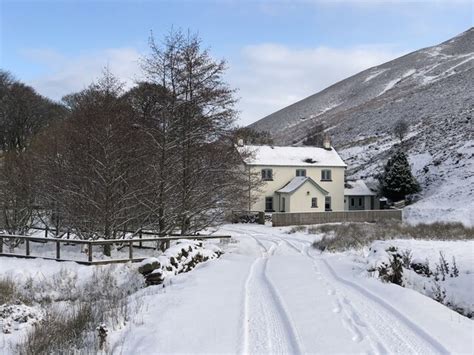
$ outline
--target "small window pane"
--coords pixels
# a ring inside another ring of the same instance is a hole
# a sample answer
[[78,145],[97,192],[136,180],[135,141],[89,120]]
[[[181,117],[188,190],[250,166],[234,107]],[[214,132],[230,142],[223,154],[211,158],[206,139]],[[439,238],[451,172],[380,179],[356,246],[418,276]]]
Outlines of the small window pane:
[[323,181],[327,181],[331,180],[331,170],[322,170],[321,173],[321,180]]
[[265,210],[269,212],[272,212],[273,210],[273,197],[266,197],[265,202]]
[[261,172],[262,176],[262,180],[267,180],[265,181],[271,180],[273,179],[272,174],[272,169],[262,169]]
[[331,211],[331,198],[330,196],[326,196],[325,199],[325,210],[327,211]]
[[305,177],[306,175],[306,169],[297,169],[296,172],[296,176],[301,176]]

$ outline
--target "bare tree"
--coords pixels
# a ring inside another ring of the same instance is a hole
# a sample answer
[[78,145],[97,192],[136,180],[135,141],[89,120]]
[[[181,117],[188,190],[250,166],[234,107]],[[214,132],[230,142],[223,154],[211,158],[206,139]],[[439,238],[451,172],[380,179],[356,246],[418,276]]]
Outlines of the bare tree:
[[0,70],[0,198],[1,228],[10,233],[19,234],[26,234],[31,226],[36,199],[36,184],[33,172],[33,165],[28,148],[34,136],[42,129],[51,123],[64,117],[65,111],[63,107],[37,94],[32,88],[17,81],[7,72]]
[[249,127],[239,127],[235,129],[234,136],[234,142],[237,144],[240,138],[243,140],[244,144],[253,145],[273,145],[273,139],[268,131],[257,131]]
[[160,46],[150,38],[151,54],[145,60],[144,68],[149,80],[165,88],[170,95],[167,113],[170,120],[170,135],[177,146],[170,152],[175,162],[171,176],[176,177],[174,190],[178,197],[179,229],[183,234],[200,229],[217,219],[222,213],[231,196],[231,186],[241,190],[242,177],[246,175],[236,168],[242,162],[235,158],[236,151],[232,142],[229,138],[235,121],[234,92],[222,79],[227,66],[225,61],[217,61],[212,58],[208,51],[202,48],[200,39],[193,34],[176,31],[169,34]]
[[[45,147],[39,159],[43,168],[42,189],[46,201],[55,206],[70,227],[85,238],[101,238],[108,239],[116,237],[116,232],[125,229],[130,225],[135,226],[140,225],[141,211],[138,207],[145,188],[141,182],[142,170],[142,159],[139,149],[139,139],[136,130],[132,129],[132,112],[129,106],[121,96],[122,86],[110,73],[105,72],[104,76],[98,83],[79,93],[66,97],[66,101],[70,110],[70,119],[60,127],[61,147],[54,136]],[[106,255],[110,254],[110,248],[103,248]]]
[[0,148],[4,151],[22,151],[26,149],[32,137],[51,122],[64,117],[65,111],[63,107],[37,94],[34,89],[17,81],[7,72],[0,71]]
[[404,142],[403,141],[403,140],[408,132],[409,126],[406,120],[405,119],[401,119],[397,121],[393,127],[393,132],[396,137],[400,140],[400,143]]
[[132,89],[125,95],[133,110],[134,116],[134,127],[141,140],[143,163],[143,176],[146,192],[139,203],[147,215],[145,227],[158,231],[159,235],[165,235],[176,228],[177,213],[177,205],[176,180],[177,176],[176,169],[177,160],[176,155],[177,144],[172,112],[174,98],[169,90],[158,84],[142,82]]
[[31,226],[34,208],[35,192],[34,175],[31,161],[27,154],[14,152],[5,153],[0,160],[0,192],[2,229],[11,234],[26,234]]

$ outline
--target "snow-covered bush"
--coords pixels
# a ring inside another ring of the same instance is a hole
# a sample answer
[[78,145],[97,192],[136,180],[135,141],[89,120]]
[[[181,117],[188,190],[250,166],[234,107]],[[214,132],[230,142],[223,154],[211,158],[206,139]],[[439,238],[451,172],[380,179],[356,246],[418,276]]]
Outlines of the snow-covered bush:
[[[112,329],[119,329],[129,318],[131,311],[127,296],[145,286],[143,279],[136,271],[135,266],[130,265],[91,267],[89,276],[80,275],[69,269],[64,269],[48,277],[31,276],[24,280],[14,281],[15,298],[11,298],[7,307],[17,307],[24,312],[28,311],[34,315],[24,326],[14,326],[18,323],[8,322],[14,325],[7,328],[12,330],[29,327],[24,339],[14,348],[17,353],[34,354],[67,353],[80,352],[84,349],[99,349],[100,344],[104,347],[103,339],[99,337],[96,328],[99,324],[104,324]],[[20,303],[27,300],[28,306]]]
[[210,243],[203,244],[203,242],[186,240],[179,240],[176,245],[172,246],[157,258],[150,258],[146,259],[139,264],[139,271],[145,278],[147,285],[155,285],[162,284],[168,278],[175,275],[192,270],[198,264],[205,261],[218,258],[222,253],[221,249],[215,245]]
[[[474,305],[472,301],[472,270],[459,270],[454,255],[450,264],[443,252],[432,247],[429,242],[417,242],[416,249],[403,248],[395,245],[404,243],[399,240],[392,243],[378,241],[373,243],[369,248],[369,252],[366,258],[367,264],[367,271],[376,278],[405,287],[413,289],[433,299],[470,318],[474,315]],[[466,262],[463,267],[469,267],[470,263]],[[446,242],[436,242],[444,244]]]
[[30,326],[36,323],[43,318],[42,311],[37,308],[21,304],[2,304],[0,307],[0,332],[5,334],[9,334],[22,328]]
[[388,257],[388,262],[383,262],[377,267],[378,277],[385,282],[393,283],[398,285],[403,286],[403,265],[402,256],[395,247],[391,247],[386,250]]

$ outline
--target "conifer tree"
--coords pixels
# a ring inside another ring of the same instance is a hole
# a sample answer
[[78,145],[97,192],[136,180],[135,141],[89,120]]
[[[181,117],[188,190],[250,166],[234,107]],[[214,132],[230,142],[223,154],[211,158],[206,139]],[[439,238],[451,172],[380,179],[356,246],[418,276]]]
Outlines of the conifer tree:
[[414,176],[412,175],[406,154],[402,151],[398,149],[388,161],[385,167],[384,172],[380,177],[380,186],[382,195],[385,196],[393,201],[398,201],[404,199],[406,195],[412,194],[420,191],[420,187]]

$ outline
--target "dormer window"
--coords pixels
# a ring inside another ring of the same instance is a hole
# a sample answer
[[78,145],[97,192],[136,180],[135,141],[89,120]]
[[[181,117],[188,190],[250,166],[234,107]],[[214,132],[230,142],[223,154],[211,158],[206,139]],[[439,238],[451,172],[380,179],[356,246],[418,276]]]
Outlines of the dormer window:
[[332,170],[326,169],[325,169],[321,171],[321,181],[330,181],[332,180],[331,171]]
[[273,180],[273,176],[272,169],[263,169],[261,170],[262,180],[265,181],[271,181]]
[[306,169],[296,169],[296,175],[297,177],[301,176],[302,177],[306,177]]

